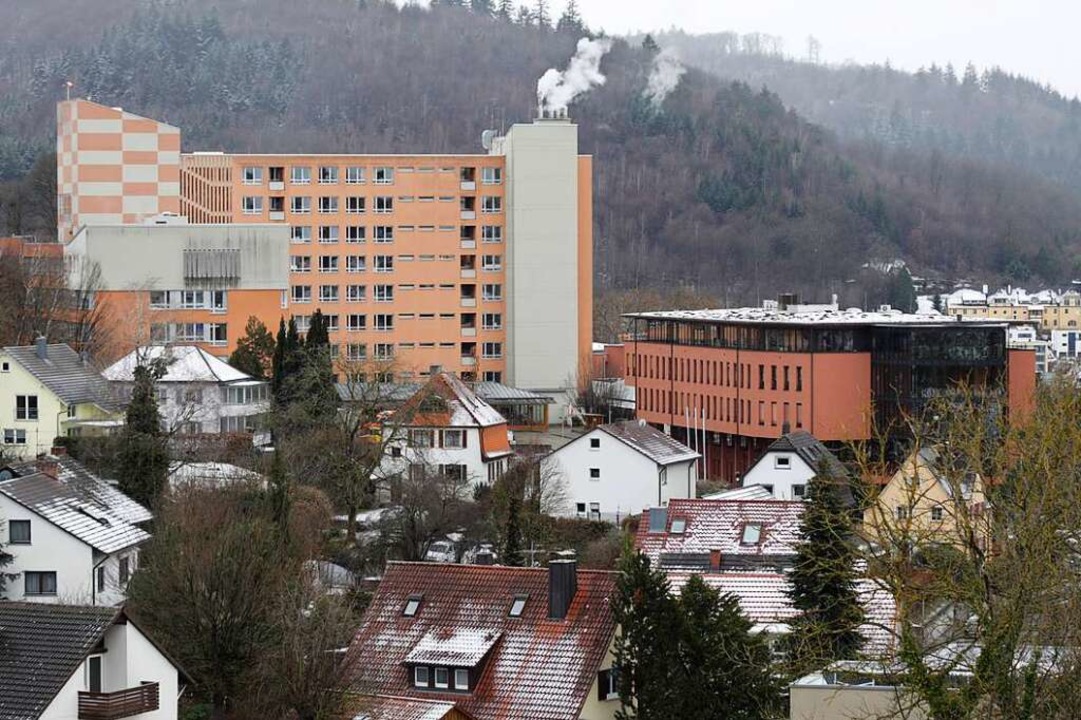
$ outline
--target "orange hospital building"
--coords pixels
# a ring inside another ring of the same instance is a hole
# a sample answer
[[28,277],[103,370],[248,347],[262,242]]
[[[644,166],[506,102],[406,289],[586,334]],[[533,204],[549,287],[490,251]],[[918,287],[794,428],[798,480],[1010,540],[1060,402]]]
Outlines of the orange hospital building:
[[628,384],[636,386],[637,417],[664,428],[704,455],[704,476],[732,482],[738,479],[770,443],[789,430],[805,430],[827,444],[873,439],[876,429],[894,438],[901,435],[904,416],[917,417],[930,400],[957,392],[962,384],[986,395],[988,412],[1023,413],[1031,404],[1036,382],[1034,351],[1007,348],[1005,323],[953,320],[940,315],[905,314],[889,309],[873,312],[840,309],[837,305],[801,305],[791,296],[753,308],[635,313],[627,316],[635,328],[626,344]]
[[181,152],[181,132],[175,127],[81,99],[58,103],[58,216],[60,237],[73,257],[100,265],[103,283],[97,301],[107,303],[129,346],[140,340],[197,343],[222,356],[232,351],[250,314],[259,317],[274,332],[281,317],[294,317],[303,332],[316,308],[329,318],[333,350],[344,360],[393,359],[402,378],[425,376],[436,365],[467,379],[497,381],[536,391],[558,391],[572,384],[592,351],[592,160],[578,153],[577,127],[563,116],[513,125],[505,136],[483,135],[484,153],[467,155],[294,155]]

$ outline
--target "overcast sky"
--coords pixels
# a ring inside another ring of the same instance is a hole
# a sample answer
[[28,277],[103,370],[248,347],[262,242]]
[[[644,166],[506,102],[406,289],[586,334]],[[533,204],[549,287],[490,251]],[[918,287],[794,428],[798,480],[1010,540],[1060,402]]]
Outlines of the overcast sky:
[[[731,30],[743,33],[755,31],[783,37],[787,54],[805,57],[808,37],[812,35],[822,43],[821,59],[832,64],[852,60],[863,63],[889,61],[896,67],[913,70],[924,64],[953,62],[959,74],[969,60],[981,69],[994,65],[1048,83],[1067,95],[1081,95],[1081,3],[1073,0],[823,0],[578,0],[580,11],[589,26],[617,34],[677,27],[691,33]],[[558,16],[567,0],[552,0],[553,15]]]

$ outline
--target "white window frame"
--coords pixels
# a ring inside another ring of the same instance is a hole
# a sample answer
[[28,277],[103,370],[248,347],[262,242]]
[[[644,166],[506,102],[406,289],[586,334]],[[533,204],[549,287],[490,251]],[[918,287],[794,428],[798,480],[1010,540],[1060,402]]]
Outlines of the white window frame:
[[337,196],[318,196],[318,214],[337,214],[339,211],[339,200]]
[[356,274],[366,272],[366,256],[358,255],[348,255],[346,258],[346,272]]
[[489,359],[497,359],[503,357],[502,350],[502,342],[484,342],[482,345],[482,358]]
[[375,196],[373,204],[373,214],[389,214],[393,212],[394,208],[394,200],[393,196]]
[[373,184],[380,185],[390,185],[394,183],[394,168],[386,166],[374,168],[373,175]]
[[339,170],[337,166],[320,166],[318,172],[318,183],[324,185],[337,184],[339,181]]
[[336,273],[339,271],[338,256],[332,255],[323,255],[319,257],[319,266],[318,271],[321,273]]
[[373,300],[377,303],[390,303],[394,301],[394,286],[389,284],[378,284],[373,286]]
[[259,166],[246,166],[242,168],[242,185],[261,185],[263,181],[263,168]]
[[247,215],[263,215],[263,196],[242,196],[242,214]]
[[319,302],[324,303],[335,303],[339,302],[340,296],[340,285],[320,285],[319,290]]
[[311,303],[312,297],[311,285],[291,285],[290,298],[291,302],[301,304]]
[[290,166],[290,185],[311,185],[311,166]]
[[501,185],[503,181],[502,178],[502,167],[496,166],[483,166],[481,169],[481,185]]
[[294,196],[290,198],[290,212],[295,215],[311,215],[311,196]]
[[366,168],[362,166],[351,166],[346,167],[345,178],[345,184],[364,184],[366,181]]
[[311,244],[311,225],[304,225],[302,226],[291,226],[290,231],[290,239],[293,244]]

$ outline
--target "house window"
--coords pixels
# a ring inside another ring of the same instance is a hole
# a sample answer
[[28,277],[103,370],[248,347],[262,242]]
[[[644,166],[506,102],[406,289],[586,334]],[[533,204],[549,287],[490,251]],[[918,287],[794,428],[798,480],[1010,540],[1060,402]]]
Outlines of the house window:
[[[509,617],[520,617],[523,613],[526,602],[528,598],[528,595],[516,595],[513,600],[509,613]],[[584,512],[584,505],[582,505],[583,514]]]
[[[416,666],[414,669],[414,686],[425,688],[429,686],[429,668],[425,666]],[[404,613],[408,615],[412,613]]]
[[339,240],[339,226],[324,226],[319,226],[319,242],[322,244],[336,244]]
[[482,184],[489,185],[497,185],[502,183],[502,168],[498,167],[482,167]]
[[466,480],[468,476],[467,467],[462,464],[444,464],[440,466],[440,473],[445,477],[451,480],[462,481]]
[[415,594],[409,596],[402,612],[403,616],[412,617],[416,615],[419,609],[419,607],[422,601],[423,595],[419,594]]
[[242,213],[246,215],[258,215],[263,213],[263,198],[259,196],[246,196],[242,198]]
[[469,686],[469,673],[468,669],[463,669],[459,668],[454,670],[454,688],[457,690],[468,690]]
[[346,214],[360,214],[365,212],[366,208],[365,198],[362,196],[351,196],[346,198]]
[[290,180],[292,184],[310,184],[311,180],[311,167],[291,167],[291,173]]
[[242,181],[244,185],[258,185],[262,183],[263,169],[259,167],[248,166],[243,168],[242,173],[243,178]]
[[339,285],[321,285],[319,294],[320,302],[338,302],[339,298]]
[[484,225],[482,228],[481,238],[482,236],[482,242],[489,243],[500,243],[503,239],[503,230],[502,226]]
[[749,523],[744,525],[741,537],[741,545],[757,545],[761,541],[762,531],[762,525],[757,523]]
[[439,688],[449,688],[449,672],[448,668],[438,667],[434,669],[434,687]]
[[898,505],[895,510],[895,516],[897,520],[903,520],[909,517],[909,508],[905,506]]
[[376,255],[374,258],[374,270],[378,273],[388,273],[394,271],[394,257],[391,255]]
[[682,534],[685,532],[686,524],[686,518],[674,518],[671,524],[670,532],[673,534]]
[[483,381],[487,382],[502,383],[502,373],[499,371],[484,371],[482,377]]
[[96,568],[96,588],[97,592],[104,592],[106,584],[106,574],[104,565]]
[[595,437],[590,439],[590,449],[599,449],[601,444],[600,438]]
[[596,467],[591,467],[589,470],[589,475],[591,480],[599,480],[601,476],[600,468]]
[[465,430],[447,430],[443,431],[443,447],[453,449],[461,449],[466,447],[466,439]]
[[482,255],[482,271],[498,271],[502,269],[502,255]]
[[376,196],[374,200],[374,212],[377,214],[390,214],[393,210],[393,196]]
[[792,489],[793,497],[802,499],[805,495],[806,487],[804,484],[793,484]]
[[390,167],[378,167],[374,169],[374,183],[381,185],[388,185],[393,183],[394,179],[394,170]]
[[346,272],[351,273],[360,273],[366,271],[366,257],[358,255],[346,256]]
[[347,331],[359,331],[366,330],[367,325],[366,320],[367,316],[363,314],[347,314]]
[[38,397],[35,395],[16,395],[16,420],[38,420]]
[[502,317],[501,313],[484,313],[482,316],[482,328],[486,330],[498,330],[502,328]]
[[483,284],[483,299],[487,301],[502,301],[502,288],[501,284]]
[[502,212],[502,198],[499,196],[482,196],[482,214],[494,214]]
[[376,343],[374,349],[374,356],[376,360],[391,360],[394,356],[394,345],[390,343]]
[[339,209],[338,198],[335,196],[321,196],[318,200],[318,212],[324,214],[332,214],[337,213]]
[[433,439],[434,441],[433,431],[429,429],[414,429],[410,431],[410,444],[412,447],[427,448],[433,447]]
[[363,184],[365,181],[365,168],[357,166],[346,167],[345,180],[346,184]]
[[497,342],[486,342],[482,344],[482,357],[492,359],[502,357],[502,344]]
[[373,227],[373,241],[377,244],[384,244],[393,242],[394,238],[394,230],[393,226],[386,226],[378,225]]
[[311,286],[305,285],[300,285],[296,286],[292,286],[292,301],[295,303],[310,303],[312,295]]
[[366,285],[347,285],[347,291],[346,298],[348,302],[366,302]]
[[578,518],[584,518],[586,515],[586,503],[582,502],[576,504],[576,510]]
[[779,455],[774,458],[774,465],[775,469],[780,469],[787,470],[791,468],[791,457],[784,455]]
[[119,560],[119,583],[122,587],[126,585],[130,576],[130,562],[128,557],[121,557]]
[[394,318],[393,314],[376,314],[374,317],[374,327],[376,331],[391,331],[394,327]]
[[291,226],[291,242],[297,244],[307,244],[311,242],[311,226]]
[[590,505],[590,509],[589,518],[598,522],[601,518],[600,511],[600,504],[597,502],[591,502]]
[[310,214],[311,210],[311,198],[307,196],[293,196],[290,201],[290,209],[293,214]]
[[102,677],[102,655],[90,655],[87,660],[87,687],[90,693],[101,693],[103,688]]
[[55,595],[57,592],[57,575],[55,571],[24,571],[24,595]]
[[366,228],[362,226],[351,225],[346,227],[346,242],[350,244],[357,244],[364,243],[366,239]]
[[319,256],[319,272],[324,273],[332,273],[338,271],[338,256]]
[[944,513],[942,505],[936,505],[931,508],[931,519],[934,521],[939,522],[943,520]]
[[0,363],[0,371],[5,373],[10,372],[10,363],[7,361],[3,361],[5,362]]
[[9,536],[9,544],[23,544],[27,545],[31,544],[31,520],[10,520],[8,524]]
[[618,669],[614,667],[606,670],[601,670],[598,674],[598,699],[603,701],[617,699],[619,698],[619,678]]
[[5,428],[3,432],[4,434],[3,440],[5,445],[27,445],[27,431],[24,429]]
[[319,167],[319,184],[336,184],[338,181],[339,175],[337,167],[327,166]]
[[387,284],[374,285],[374,302],[393,302],[394,298],[394,286]]

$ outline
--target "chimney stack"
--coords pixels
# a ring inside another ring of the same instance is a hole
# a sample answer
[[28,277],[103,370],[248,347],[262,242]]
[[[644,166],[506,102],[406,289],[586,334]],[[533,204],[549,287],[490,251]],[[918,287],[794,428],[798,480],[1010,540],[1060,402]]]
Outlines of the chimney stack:
[[58,479],[59,469],[59,465],[58,458],[52,455],[42,454],[37,457],[36,467],[38,472],[46,475],[54,479]]
[[47,342],[45,337],[40,335],[35,339],[36,354],[39,359],[43,361],[47,360],[48,358]]
[[442,365],[434,364],[429,366],[429,376],[434,377],[442,373]]
[[782,435],[787,435],[791,433],[791,427],[789,421],[785,420],[782,425]]
[[548,568],[549,574],[549,619],[556,620],[566,619],[569,609],[577,590],[577,562],[575,558],[562,556],[558,558],[550,560]]

